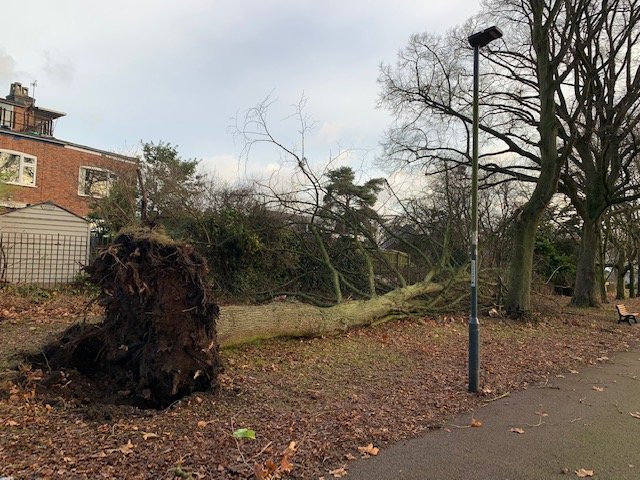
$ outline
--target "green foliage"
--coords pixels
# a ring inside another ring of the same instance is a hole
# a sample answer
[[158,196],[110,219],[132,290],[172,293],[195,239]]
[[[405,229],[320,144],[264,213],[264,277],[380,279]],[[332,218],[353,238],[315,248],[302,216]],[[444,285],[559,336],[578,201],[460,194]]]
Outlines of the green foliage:
[[534,251],[534,264],[535,274],[543,281],[562,286],[570,286],[574,283],[576,271],[576,263],[579,245],[576,239],[579,235],[575,217],[571,217],[565,221],[555,212],[547,212],[537,233]]
[[35,304],[42,304],[60,295],[71,295],[92,296],[98,293],[98,289],[91,283],[79,278],[78,280],[72,283],[50,287],[44,287],[34,284],[4,284],[0,289],[2,293],[8,296],[16,296],[24,298]]
[[136,223],[138,219],[138,193],[135,175],[120,175],[111,186],[109,193],[106,197],[98,200],[93,203],[89,218],[100,227],[102,235],[108,236],[112,236],[120,230],[125,227]]
[[140,166],[144,182],[148,203],[148,218],[153,222],[169,222],[187,209],[193,208],[202,192],[204,187],[203,178],[197,171],[198,161],[194,159],[181,159],[176,147],[168,143],[161,142],[157,144],[150,142],[143,144],[143,155]]
[[[354,289],[349,287],[343,283],[342,288],[344,296],[362,297],[361,292],[367,291],[367,268],[365,259],[361,251],[356,244],[357,240],[346,235],[337,237],[326,232],[322,237],[325,246],[333,266]],[[298,243],[298,266],[293,272],[296,279],[295,288],[302,292],[312,293],[316,298],[330,302],[334,295],[331,277],[331,273],[327,268],[322,258],[317,240],[311,235],[300,235]]]
[[248,439],[255,440],[256,438],[256,432],[253,430],[245,428],[241,428],[236,430],[233,432],[233,437],[237,439]]
[[[147,217],[152,223],[163,225],[169,229],[179,229],[185,213],[195,210],[204,190],[204,177],[197,172],[198,161],[193,159],[186,160],[181,158],[176,147],[168,143],[161,142],[157,144],[150,142],[142,144],[142,156],[139,160],[139,168],[143,181],[147,202]],[[98,200],[94,203],[90,217],[101,226],[105,234],[112,235],[118,232],[121,228],[139,221],[143,196],[136,174],[121,175],[110,189],[108,196]]]
[[1,170],[0,171],[0,200],[5,199],[7,198],[12,188],[12,186],[6,183],[8,178],[8,177],[7,173]]
[[371,220],[377,218],[377,214],[372,208],[376,203],[378,194],[382,189],[385,182],[383,178],[370,179],[360,186],[355,183],[355,173],[351,167],[344,166],[328,171],[323,202],[324,209],[321,215],[334,223],[336,232],[341,234],[348,233],[355,234],[363,229],[371,230]]
[[207,259],[211,272],[211,277],[220,295],[237,299],[252,299],[275,292],[289,289],[298,261],[296,250],[296,238],[292,230],[287,228],[286,217],[275,211],[270,210],[253,198],[250,190],[237,189],[233,195],[224,194],[204,212],[197,216],[185,216],[179,227],[173,230],[174,235],[184,238],[193,243]]

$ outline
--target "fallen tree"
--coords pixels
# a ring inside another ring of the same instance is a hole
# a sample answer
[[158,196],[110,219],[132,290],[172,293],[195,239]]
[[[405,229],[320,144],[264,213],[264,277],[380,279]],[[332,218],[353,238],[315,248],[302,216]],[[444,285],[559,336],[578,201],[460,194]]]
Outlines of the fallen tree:
[[282,337],[304,337],[319,336],[343,331],[353,327],[366,326],[382,322],[398,316],[407,316],[416,311],[412,301],[421,296],[445,292],[446,286],[431,281],[432,275],[422,281],[367,300],[346,301],[331,307],[321,307],[295,302],[279,302],[254,306],[230,306],[222,307],[218,325],[218,339],[221,346],[226,347],[263,339]]
[[435,270],[422,281],[367,300],[349,300],[330,307],[319,307],[294,301],[276,302],[263,305],[226,306],[221,312],[212,300],[211,291],[205,280],[207,269],[204,258],[189,245],[175,241],[151,229],[140,228],[122,231],[87,269],[93,282],[101,288],[100,302],[106,307],[103,323],[74,325],[65,331],[60,338],[45,347],[33,361],[53,371],[74,368],[104,385],[106,401],[126,401],[142,406],[163,407],[192,392],[215,389],[222,366],[218,353],[219,345],[227,347],[275,337],[311,337],[338,333],[354,327],[360,327],[384,322],[394,318],[418,315],[434,305],[449,302],[459,279],[457,275],[438,275],[444,283],[434,282]]
[[216,333],[216,320],[219,310],[205,281],[207,270],[206,261],[189,245],[175,241],[159,232],[146,228],[124,230],[107,249],[103,250],[87,270],[93,282],[101,288],[99,300],[105,307],[105,318],[99,325],[83,324],[72,326],[57,340],[44,347],[38,361],[55,370],[73,368],[106,383],[105,388],[113,393],[126,392],[127,400],[138,405],[163,407],[192,392],[215,389],[217,385],[217,375],[221,370]]

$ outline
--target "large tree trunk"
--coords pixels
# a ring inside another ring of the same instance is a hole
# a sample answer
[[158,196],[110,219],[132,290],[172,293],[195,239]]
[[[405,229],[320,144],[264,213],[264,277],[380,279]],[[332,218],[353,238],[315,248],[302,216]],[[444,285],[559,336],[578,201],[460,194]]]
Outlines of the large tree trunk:
[[638,262],[637,277],[637,283],[638,287],[636,292],[636,296],[640,298],[640,243],[639,243],[636,250],[637,254],[636,253],[636,258]]
[[513,237],[512,256],[508,276],[507,293],[505,301],[505,308],[510,317],[517,318],[527,315],[530,310],[530,297],[532,273],[533,255],[536,232],[542,211],[530,213],[526,219],[523,211],[516,220]]
[[582,236],[577,266],[576,277],[573,295],[571,303],[576,306],[585,307],[594,307],[599,306],[598,298],[596,287],[596,259],[599,253],[599,219],[593,219],[588,217],[583,220]]
[[623,249],[620,249],[618,255],[616,266],[616,299],[625,299],[625,262],[626,257]]
[[598,238],[598,262],[596,268],[597,281],[601,297],[601,302],[605,304],[609,304],[607,286],[607,277],[605,272],[606,262],[606,242],[601,222],[600,234]]
[[557,190],[560,173],[564,160],[559,158],[557,146],[558,126],[556,115],[555,93],[558,86],[555,79],[556,68],[550,57],[552,50],[550,43],[550,33],[555,24],[555,18],[545,18],[546,11],[544,2],[531,2],[533,21],[531,27],[533,48],[536,54],[536,67],[540,105],[540,121],[538,126],[540,155],[540,173],[534,191],[516,220],[509,276],[508,292],[505,305],[508,314],[514,318],[526,316],[531,311],[530,296],[532,273],[533,253],[535,242],[535,234],[543,212]]
[[368,300],[349,301],[327,308],[317,307],[305,304],[285,302],[254,306],[231,306],[221,307],[220,317],[217,322],[217,330],[218,340],[221,346],[230,346],[258,340],[280,337],[296,337],[315,336],[343,331],[351,327],[364,326],[385,321],[395,313],[407,312],[407,303],[419,296],[442,291],[442,286],[426,280]]

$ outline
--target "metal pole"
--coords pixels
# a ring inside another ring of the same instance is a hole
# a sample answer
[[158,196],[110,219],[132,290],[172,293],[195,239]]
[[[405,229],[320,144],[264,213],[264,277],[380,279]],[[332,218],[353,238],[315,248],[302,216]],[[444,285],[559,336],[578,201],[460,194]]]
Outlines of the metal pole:
[[477,392],[479,384],[480,351],[479,338],[479,323],[477,313],[477,283],[478,267],[477,263],[478,251],[478,131],[479,115],[478,111],[479,79],[479,47],[475,45],[474,50],[473,85],[473,143],[471,201],[472,224],[471,229],[471,309],[469,323],[469,379],[468,392]]

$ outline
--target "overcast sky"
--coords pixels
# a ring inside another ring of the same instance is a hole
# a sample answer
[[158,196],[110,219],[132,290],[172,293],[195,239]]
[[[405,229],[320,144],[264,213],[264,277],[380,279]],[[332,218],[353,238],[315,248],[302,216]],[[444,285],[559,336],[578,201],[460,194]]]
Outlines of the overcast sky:
[[19,81],[32,92],[31,83],[36,80],[36,105],[64,112],[68,115],[57,121],[55,136],[65,140],[120,153],[134,153],[141,141],[166,141],[178,146],[183,157],[202,159],[205,167],[228,179],[247,172],[253,176],[278,164],[279,156],[275,150],[259,150],[239,169],[238,157],[243,146],[228,132],[234,118],[270,95],[277,103],[270,118],[285,141],[293,142],[295,125],[280,122],[289,106],[305,95],[308,99],[307,110],[318,126],[307,140],[311,154],[319,161],[342,148],[355,149],[351,161],[372,160],[379,151],[379,144],[390,117],[376,106],[378,87],[376,81],[380,62],[394,62],[399,49],[406,45],[409,35],[423,31],[444,32],[478,12],[480,0],[343,0],[339,1],[271,0],[112,0],[103,2],[82,0],[34,0],[2,3],[3,34],[0,43],[0,95],[7,96],[10,82]]

